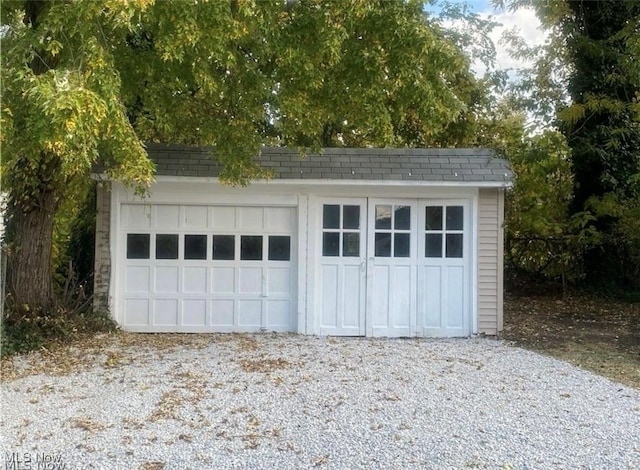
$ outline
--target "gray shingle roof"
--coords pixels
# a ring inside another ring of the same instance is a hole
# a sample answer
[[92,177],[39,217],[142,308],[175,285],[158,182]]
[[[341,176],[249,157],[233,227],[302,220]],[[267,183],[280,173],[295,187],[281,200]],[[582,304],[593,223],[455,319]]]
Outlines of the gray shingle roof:
[[[496,157],[492,150],[475,148],[433,149],[389,148],[327,148],[320,154],[311,154],[301,157],[296,149],[265,147],[257,159],[261,167],[273,169],[275,179],[317,179],[391,181],[458,181],[470,184],[474,182],[491,183],[500,186],[511,182],[512,174],[505,159]],[[218,177],[220,167],[212,158],[212,148],[202,148],[180,145],[148,144],[147,149],[150,157],[156,164],[156,174],[160,176],[187,176]]]

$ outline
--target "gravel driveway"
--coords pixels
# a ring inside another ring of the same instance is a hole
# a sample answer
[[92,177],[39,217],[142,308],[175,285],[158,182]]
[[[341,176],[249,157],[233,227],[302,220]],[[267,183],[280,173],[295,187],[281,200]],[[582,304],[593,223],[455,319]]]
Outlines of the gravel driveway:
[[[69,373],[33,373],[2,382],[2,448],[4,460],[52,458],[49,469],[57,462],[72,468],[311,468],[578,468],[640,468],[640,391],[628,388],[556,360],[487,339],[442,340],[342,339],[265,334],[200,336],[194,345],[179,341],[166,347],[144,346],[159,336],[140,335],[125,345],[112,342],[91,356],[71,349],[68,355],[85,363]],[[37,357],[16,360],[17,369],[33,367]]]

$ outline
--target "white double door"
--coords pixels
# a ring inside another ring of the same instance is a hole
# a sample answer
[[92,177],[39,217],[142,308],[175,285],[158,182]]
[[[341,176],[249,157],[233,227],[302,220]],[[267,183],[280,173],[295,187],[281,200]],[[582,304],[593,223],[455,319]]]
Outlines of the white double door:
[[322,200],[319,205],[320,297],[320,334],[358,336],[466,336],[470,333],[469,272],[469,203],[464,200],[439,200],[347,198]]

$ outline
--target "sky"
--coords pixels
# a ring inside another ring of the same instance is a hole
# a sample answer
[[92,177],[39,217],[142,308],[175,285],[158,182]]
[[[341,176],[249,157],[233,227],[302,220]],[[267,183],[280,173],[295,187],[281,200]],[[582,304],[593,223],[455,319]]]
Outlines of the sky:
[[[494,30],[491,36],[497,50],[497,67],[503,69],[522,67],[527,64],[518,61],[509,56],[505,46],[500,44],[500,39],[503,31],[511,29],[515,27],[519,30],[520,35],[531,45],[537,45],[544,42],[545,36],[543,32],[539,29],[540,23],[536,17],[533,9],[520,9],[515,12],[501,11],[494,10],[489,0],[449,0],[453,3],[467,3],[472,11],[484,17],[490,17],[503,25]],[[427,10],[433,14],[437,14],[441,9],[436,5],[428,5]],[[477,66],[474,70],[479,71]]]

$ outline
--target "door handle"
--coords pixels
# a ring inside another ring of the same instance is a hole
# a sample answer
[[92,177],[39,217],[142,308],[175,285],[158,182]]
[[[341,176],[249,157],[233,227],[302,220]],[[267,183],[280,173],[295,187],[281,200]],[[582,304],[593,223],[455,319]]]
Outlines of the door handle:
[[364,259],[363,258],[360,264],[360,268],[361,272],[365,272],[366,270],[366,260]]

